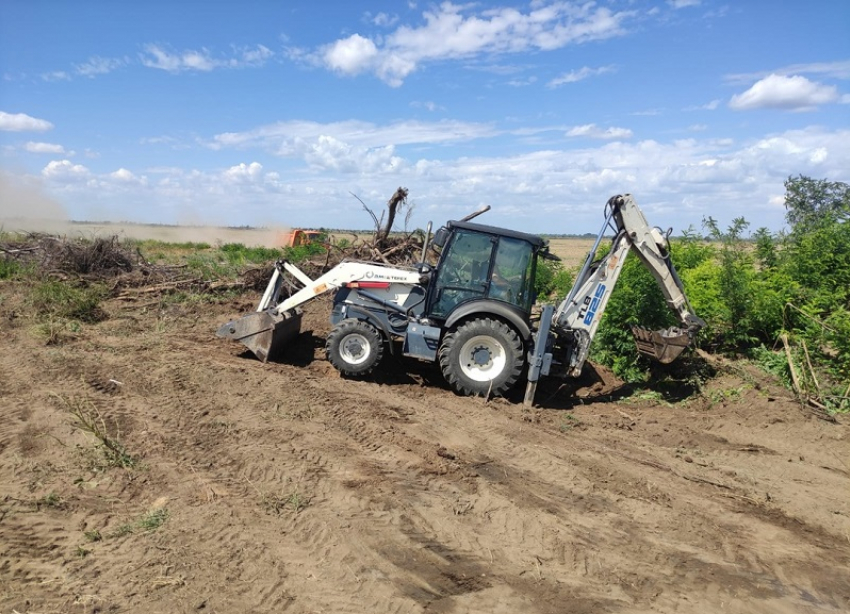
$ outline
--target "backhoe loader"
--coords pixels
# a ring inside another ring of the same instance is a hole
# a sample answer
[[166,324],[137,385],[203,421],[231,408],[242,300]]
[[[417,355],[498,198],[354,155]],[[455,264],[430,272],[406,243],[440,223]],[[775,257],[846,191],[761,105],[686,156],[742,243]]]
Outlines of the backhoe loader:
[[[631,194],[610,197],[605,207],[605,221],[568,295],[557,305],[543,305],[539,320],[531,320],[538,260],[547,256],[548,243],[538,236],[471,222],[480,211],[458,221],[449,221],[431,236],[429,224],[420,264],[413,267],[397,267],[371,262],[345,260],[314,280],[288,261],[279,261],[255,312],[220,326],[217,336],[240,341],[261,361],[277,358],[299,331],[303,304],[327,292],[333,292],[332,329],[326,340],[326,357],[344,377],[365,377],[381,362],[385,348],[422,361],[438,362],[445,379],[458,394],[473,396],[503,396],[523,378],[527,381],[523,403],[532,406],[538,381],[543,376],[579,377],[596,331],[630,250],[650,270],[681,325],[656,332],[633,326],[638,351],[667,364],[677,358],[706,323],[692,311],[669,255],[668,233],[649,225]],[[611,230],[614,235],[609,253],[597,262],[594,257],[603,238]],[[426,262],[429,248],[439,254],[435,266]],[[289,297],[281,298],[288,285]]]

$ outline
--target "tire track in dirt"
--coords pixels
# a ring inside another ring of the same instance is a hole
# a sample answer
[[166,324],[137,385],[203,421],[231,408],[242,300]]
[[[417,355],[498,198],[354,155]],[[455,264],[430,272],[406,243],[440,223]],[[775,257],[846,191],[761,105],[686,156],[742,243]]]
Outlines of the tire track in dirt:
[[[682,566],[697,566],[709,571],[713,577],[722,577],[716,588],[721,591],[725,586],[735,586],[740,590],[750,590],[754,597],[766,598],[768,594],[758,589],[764,579],[764,567],[756,568],[746,574],[739,574],[722,561],[717,561],[713,564],[694,557],[692,530],[683,531],[687,540],[682,543],[669,545],[669,549],[663,558],[675,560],[677,556],[682,562]],[[520,475],[514,483],[507,486],[506,492],[520,493],[524,496],[532,495],[531,500],[537,499],[543,508],[550,507],[549,512],[554,511],[555,515],[565,515],[575,510],[576,504],[575,497],[565,505],[553,499],[551,491],[570,492],[557,485],[552,486],[547,480],[536,482],[527,475]],[[551,479],[552,460],[547,466],[546,456],[526,448],[520,448],[519,453],[515,453],[512,459],[518,465],[534,466],[542,469],[542,473]],[[634,542],[642,539],[641,535],[635,535],[635,531],[620,530],[612,530],[607,536],[603,534],[601,541],[616,544],[628,535],[628,541]],[[648,548],[645,543],[632,548],[634,555],[645,559],[636,566],[649,565],[657,561],[657,554],[651,553],[652,548]],[[505,514],[505,525],[502,532],[509,534],[519,534],[522,542],[528,540],[526,527],[510,523],[511,514]],[[601,501],[603,509],[608,508],[613,519],[623,515],[625,511],[620,507],[612,505],[610,497],[601,499],[597,496],[593,504],[598,508]],[[646,584],[647,580],[636,575],[629,569],[635,563],[632,561],[621,570],[613,569],[620,576],[631,576],[630,584]],[[687,513],[702,516],[700,524],[708,522],[708,515],[700,513],[700,509],[705,503],[699,498]],[[582,464],[583,473],[600,474],[598,467],[601,463],[594,462]],[[642,514],[650,518],[659,506],[653,501],[639,501],[648,508]],[[491,444],[504,434],[496,433],[497,429],[489,427],[486,438]],[[596,450],[602,458],[610,468],[609,449]],[[494,456],[501,457],[511,457],[505,447],[496,450]],[[716,548],[716,539],[698,545],[699,548]],[[668,583],[669,588],[685,578],[680,577],[672,577]],[[634,449],[627,454],[619,453],[626,460],[634,460]],[[589,543],[588,534],[576,536],[585,544]],[[674,495],[670,493],[664,493],[663,500],[669,503]],[[615,480],[618,484],[631,483],[621,476]],[[659,531],[657,523],[648,527],[646,531]],[[594,527],[593,534],[599,542],[599,528]],[[782,594],[784,589],[778,589],[774,596]],[[498,469],[494,467],[491,476],[498,474]],[[605,470],[611,478],[611,468]],[[619,492],[620,495],[630,496],[629,493]],[[647,550],[648,554],[641,555],[642,550]],[[585,506],[587,500],[579,499]],[[506,478],[508,473],[502,468]],[[788,565],[793,565],[793,561],[788,561]],[[665,467],[658,467],[662,472]],[[829,569],[828,564],[823,571]],[[590,511],[584,508],[583,512]]]
[[[16,414],[0,428],[4,464],[28,441],[40,441],[9,481],[24,502],[55,489],[70,505],[67,513],[41,512],[32,530],[49,549],[27,554],[32,542],[16,541],[13,555],[46,578],[64,578],[50,587],[29,576],[22,585],[36,598],[29,610],[69,610],[79,595],[101,610],[143,608],[147,611],[428,612],[677,612],[693,607],[742,613],[847,611],[850,574],[836,532],[789,517],[787,504],[755,498],[762,487],[784,484],[774,461],[785,461],[783,448],[762,438],[761,424],[749,429],[744,453],[729,432],[711,431],[700,416],[678,423],[660,411],[653,426],[635,410],[634,430],[625,430],[611,405],[570,406],[581,426],[543,408],[530,413],[513,404],[457,397],[443,387],[421,387],[435,375],[432,368],[405,377],[395,365],[369,382],[342,380],[322,361],[309,362],[305,350],[321,357],[319,337],[299,340],[298,364],[260,364],[212,337],[223,308],[213,306],[186,323],[171,319],[161,328],[154,313],[141,315],[132,333],[112,333],[45,352],[33,346],[17,364],[0,359],[34,384],[0,387]],[[140,468],[85,475],[83,486],[72,485],[75,462],[69,451],[51,458],[42,433],[51,433],[70,446],[93,443],[75,431],[51,392],[86,401],[117,422],[129,451],[140,457]],[[162,527],[87,543],[82,530],[99,529],[104,535],[138,519],[163,496],[169,515]],[[811,480],[811,492],[822,502],[815,485],[847,486],[847,475],[822,469],[824,454],[807,452],[808,469],[793,475]],[[0,608],[24,610],[20,601],[0,594]],[[38,493],[25,493],[21,477],[40,482]],[[0,535],[15,523],[0,510]],[[5,581],[12,569],[0,559],[0,576]],[[92,551],[81,559],[73,556],[79,544]],[[85,487],[86,497],[69,495]]]
[[[346,402],[346,396],[353,393],[337,391],[336,398],[342,397],[341,409],[337,408],[332,414],[333,423],[358,443],[362,450],[374,454],[376,461],[382,462],[385,468],[381,478],[390,481],[394,490],[402,489],[406,497],[397,499],[396,505],[404,508],[405,525],[402,534],[415,539],[412,551],[421,551],[423,547],[435,551],[451,553],[452,564],[462,569],[453,576],[445,570],[440,558],[431,556],[429,560],[415,566],[416,576],[420,579],[407,585],[406,593],[422,602],[424,606],[486,588],[491,584],[468,579],[478,577],[483,559],[484,546],[479,539],[445,540],[455,532],[448,524],[456,524],[458,518],[469,510],[448,510],[448,502],[470,488],[459,489],[453,481],[464,475],[456,466],[448,481],[443,473],[422,468],[422,461],[402,461],[404,451],[428,449],[436,451],[437,445],[384,426],[373,426],[384,424],[383,420],[395,418],[395,412],[387,409],[386,397],[395,400],[393,394],[383,395],[381,401],[370,401],[368,412],[361,413],[354,403]],[[378,547],[382,559],[390,559],[398,568],[402,561],[415,560],[414,556],[404,558],[399,552],[396,539],[392,548]],[[369,496],[377,502],[386,497],[385,493],[376,492],[372,489]],[[499,503],[506,507],[513,507],[513,501],[499,496]],[[429,523],[415,510],[418,509],[427,508]],[[465,567],[472,571],[464,572],[458,561],[470,561]],[[515,527],[507,527],[505,534],[515,533]],[[526,536],[524,531],[520,531],[519,541],[524,540]],[[464,477],[468,480],[474,473],[470,472]],[[400,552],[408,552],[409,548],[402,548]],[[453,577],[458,585],[451,584]],[[403,421],[399,428],[407,426]],[[350,388],[350,383],[341,384]],[[406,503],[411,498],[413,504]]]

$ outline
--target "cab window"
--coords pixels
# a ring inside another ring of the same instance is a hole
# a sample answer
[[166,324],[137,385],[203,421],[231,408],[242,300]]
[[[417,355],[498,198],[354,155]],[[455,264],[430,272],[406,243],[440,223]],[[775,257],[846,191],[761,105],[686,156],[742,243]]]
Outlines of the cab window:
[[488,276],[492,253],[495,246],[494,239],[488,235],[459,229],[443,255],[435,288],[435,301],[430,313],[436,316],[446,316],[460,303],[472,299],[485,297],[488,287]]
[[506,237],[500,237],[495,255],[491,280],[488,290],[488,297],[513,304],[527,311],[531,308],[533,290],[531,282],[533,278],[533,248],[527,241]]

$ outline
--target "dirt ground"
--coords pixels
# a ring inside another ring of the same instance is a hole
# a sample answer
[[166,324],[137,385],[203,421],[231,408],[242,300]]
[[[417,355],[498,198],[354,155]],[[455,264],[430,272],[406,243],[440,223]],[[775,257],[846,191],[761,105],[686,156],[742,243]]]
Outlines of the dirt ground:
[[47,345],[34,335],[11,286],[5,286],[0,317],[0,613],[184,612],[401,613],[665,613],[682,612],[781,613],[850,612],[850,432],[847,419],[831,424],[808,413],[764,377],[744,371],[720,374],[698,395],[671,404],[653,394],[633,395],[605,370],[589,368],[585,378],[566,387],[549,381],[538,389],[539,407],[526,412],[516,399],[486,401],[453,395],[433,366],[388,358],[371,381],[344,381],[323,358],[329,303],[321,300],[308,306],[304,329],[283,363],[263,364],[213,333],[220,324],[253,308],[250,297],[224,305],[170,304],[154,298],[106,303],[107,320],[85,327],[63,345]]

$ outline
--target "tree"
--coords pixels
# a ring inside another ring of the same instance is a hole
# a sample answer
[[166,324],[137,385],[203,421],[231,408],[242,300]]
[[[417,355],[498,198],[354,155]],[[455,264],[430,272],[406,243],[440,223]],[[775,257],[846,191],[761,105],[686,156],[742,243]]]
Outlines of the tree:
[[825,180],[816,180],[800,175],[796,177],[790,177],[785,182],[786,196],[785,194],[786,221],[791,225],[792,229],[805,231],[810,228],[819,226],[823,223],[830,224],[850,219],[850,185],[842,182],[832,182]]

